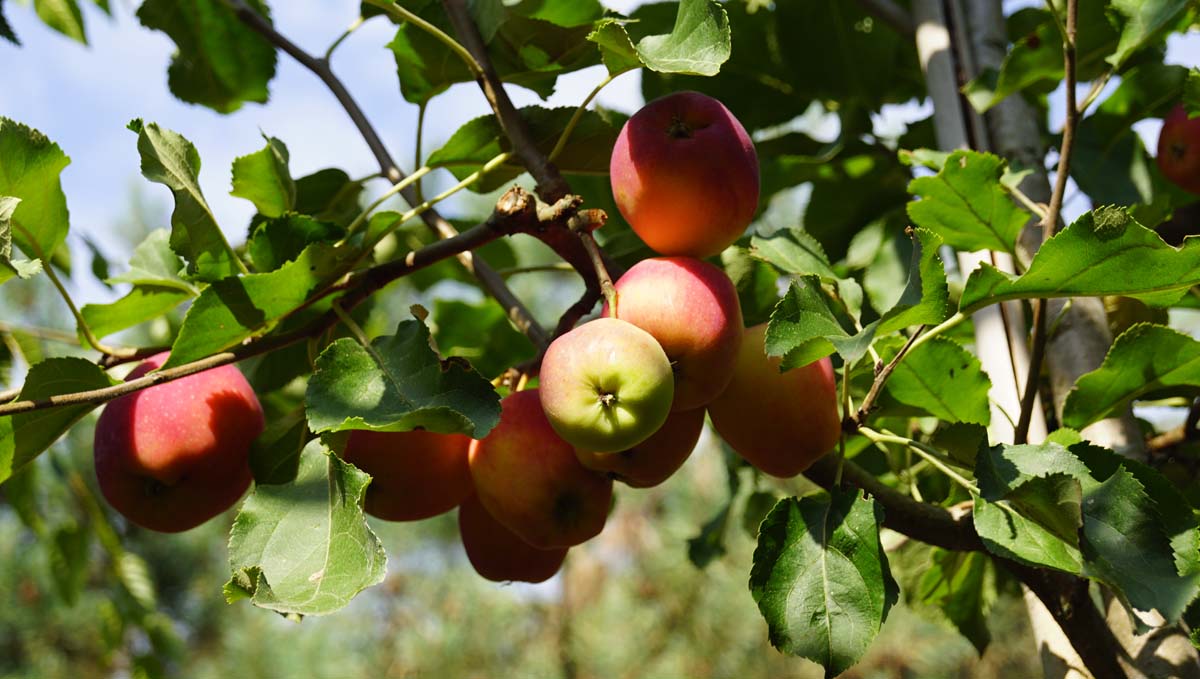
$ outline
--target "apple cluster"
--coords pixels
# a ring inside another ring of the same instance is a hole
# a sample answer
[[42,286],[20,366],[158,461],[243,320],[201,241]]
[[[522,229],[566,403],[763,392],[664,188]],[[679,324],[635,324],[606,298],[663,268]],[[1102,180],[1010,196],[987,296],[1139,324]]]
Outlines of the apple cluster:
[[[366,494],[365,511],[391,522],[422,520],[457,508],[460,534],[469,561],[481,576],[496,581],[544,581],[559,570],[568,549],[601,533],[611,506],[614,480],[639,489],[661,484],[681,467],[699,440],[707,413],[715,432],[752,465],[771,476],[794,477],[835,446],[840,429],[833,372],[828,358],[787,372],[764,353],[765,324],[745,330],[736,287],[720,268],[701,259],[718,253],[740,237],[754,216],[759,192],[757,157],[745,129],[718,100],[686,91],[656,100],[631,117],[618,137],[611,159],[612,186],[618,207],[638,235],[663,256],[640,261],[615,282],[615,296],[597,317],[553,340],[542,358],[537,388],[514,391],[502,400],[500,422],[482,439],[425,431],[391,432],[353,431],[341,456],[373,477]],[[131,394],[108,404],[96,427],[95,460],[101,490],[110,504],[137,525],[169,533],[193,528],[231,507],[250,485],[249,449],[263,428],[263,412],[253,390],[235,366],[222,366]],[[162,366],[166,353],[141,363],[129,380]]]

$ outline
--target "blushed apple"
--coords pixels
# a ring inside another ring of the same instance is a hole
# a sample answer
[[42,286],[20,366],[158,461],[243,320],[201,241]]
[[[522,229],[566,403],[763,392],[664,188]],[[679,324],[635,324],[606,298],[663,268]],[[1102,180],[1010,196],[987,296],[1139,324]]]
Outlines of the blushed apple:
[[660,429],[643,442],[628,450],[612,453],[597,453],[576,449],[576,454],[583,465],[591,469],[607,473],[615,479],[635,488],[648,488],[661,484],[676,472],[683,464],[696,446],[702,431],[705,417],[705,408],[700,408],[690,411],[672,412]]
[[[162,532],[178,532],[193,528],[230,508],[251,485],[251,473],[248,456],[251,444],[264,428],[264,415],[256,395],[241,372],[232,365],[225,365],[134,392],[108,403],[97,422],[94,439],[94,459],[100,490],[110,505],[136,525]],[[126,381],[135,379],[161,366],[169,355],[164,352],[145,360],[129,374]]]
[[662,347],[649,333],[626,321],[604,317],[585,323],[557,338],[546,351],[540,369],[538,390],[546,416],[553,429],[571,445],[598,452],[612,452],[631,448],[647,438],[662,426],[670,410],[674,393],[674,384],[671,365]]
[[365,510],[372,515],[389,521],[408,521],[424,519],[449,511],[474,492],[468,464],[469,437],[461,434],[444,434],[418,430],[403,432],[377,432],[355,429],[348,438],[343,458],[373,477],[365,497]]
[[715,431],[740,455],[756,468],[773,476],[788,478],[799,474],[837,445],[841,431],[837,403],[836,385],[831,361],[827,358],[780,373],[780,359],[766,356],[764,346],[766,325],[762,324],[746,330],[733,378],[724,392],[707,407]]
[[469,451],[470,472],[480,501],[492,516],[528,544],[541,549],[574,546],[599,534],[605,524],[611,501],[612,481],[580,464],[571,445],[558,436],[544,414],[537,389],[512,393],[501,401],[501,421],[484,439],[472,441]]
[[712,264],[690,257],[664,257],[642,260],[632,267],[614,284],[618,293],[617,318],[627,321],[649,332],[661,345],[672,365],[675,379],[675,394],[671,410],[680,411],[701,408],[718,396],[724,389],[732,376],[742,338],[743,320],[736,288],[724,272]]
[[755,214],[759,195],[759,168],[754,146],[744,127],[721,102],[697,92],[678,92],[660,98],[644,106],[627,121],[617,138],[610,160],[610,178],[615,201],[623,217],[646,244],[663,255],[685,255],[702,258],[718,254],[741,236]]
[[1189,119],[1187,112],[1182,104],[1177,104],[1164,119],[1158,140],[1156,162],[1165,177],[1182,188],[1190,192],[1200,194],[1200,118]]
[[472,494],[461,503],[458,510],[458,522],[461,540],[468,558],[476,572],[486,579],[497,582],[519,581],[533,583],[543,582],[551,577],[560,569],[568,550],[564,548],[538,549],[528,544],[489,514],[477,497]]

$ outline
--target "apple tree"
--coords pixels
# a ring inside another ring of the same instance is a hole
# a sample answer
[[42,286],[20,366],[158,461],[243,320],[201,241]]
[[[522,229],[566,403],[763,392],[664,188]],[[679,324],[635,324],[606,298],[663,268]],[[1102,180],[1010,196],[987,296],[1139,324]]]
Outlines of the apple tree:
[[[547,580],[575,546],[601,532],[612,500],[670,477],[708,426],[726,449],[730,494],[684,550],[698,568],[721,556],[730,515],[742,511],[757,528],[748,588],[771,646],[841,675],[862,658],[898,601],[933,607],[980,650],[988,645],[987,619],[998,588],[1023,591],[1047,676],[1200,676],[1192,626],[1200,624],[1199,345],[1185,325],[1197,304],[1200,71],[1171,62],[1169,46],[1200,23],[1200,9],[1186,0],[1061,0],[1013,5],[995,0],[690,0],[641,4],[624,16],[593,0],[365,0],[358,21],[319,55],[293,43],[262,0],[144,0],[135,17],[178,47],[166,71],[171,95],[219,114],[265,104],[278,62],[292,59],[312,74],[312,96],[336,99],[378,164],[373,175],[356,179],[337,166],[299,177],[289,168],[288,140],[270,136],[232,163],[231,193],[255,206],[250,224],[219,224],[197,179],[203,152],[167,120],[131,120],[127,137],[145,178],[173,201],[169,224],[150,232],[106,278],[122,292],[116,301],[84,303],[70,294],[69,201],[60,184],[69,152],[37,130],[39,121],[0,118],[0,293],[15,298],[47,280],[76,325],[45,352],[30,319],[0,318],[0,491],[62,568],[68,590],[90,537],[45,526],[39,471],[62,436],[98,416],[94,477],[71,476],[71,484],[151,640],[162,626],[145,591],[144,563],[121,542],[128,525],[183,531],[234,506],[224,599],[295,618],[334,614],[384,579],[388,557],[366,516],[412,521],[458,508],[462,540],[475,570],[491,580]],[[453,85],[474,83],[490,109],[405,169],[334,69],[336,50],[363,22],[390,23],[394,38],[379,55],[379,77],[397,76],[402,103],[421,111]],[[514,87],[550,97],[560,76],[595,67],[595,88],[573,108],[515,107]],[[632,117],[592,104],[613,79],[639,77],[647,107]],[[78,0],[33,3],[47,26],[86,43]],[[446,280],[482,291],[484,305],[436,296]],[[1148,149],[1141,121],[1165,119],[1160,144]],[[540,262],[518,262],[516,242],[539,242]],[[0,37],[19,42],[2,12],[25,11],[0,4]],[[893,123],[900,105],[920,114],[899,131]],[[778,479],[804,474],[806,493]]]

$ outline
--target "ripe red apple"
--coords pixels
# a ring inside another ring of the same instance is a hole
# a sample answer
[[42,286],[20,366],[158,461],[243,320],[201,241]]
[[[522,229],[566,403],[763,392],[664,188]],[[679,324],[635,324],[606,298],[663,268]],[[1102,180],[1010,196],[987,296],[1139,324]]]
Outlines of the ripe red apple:
[[752,465],[770,475],[786,478],[797,475],[836,446],[840,435],[835,378],[829,358],[779,373],[780,358],[766,357],[764,347],[766,325],[762,324],[746,330],[733,378],[725,391],[707,407],[714,429],[731,447]]
[[576,449],[576,454],[583,465],[591,469],[604,472],[634,488],[649,488],[664,482],[680,468],[694,449],[703,429],[705,412],[704,407],[689,411],[672,412],[662,427],[646,440],[631,449],[614,453],[597,453]]
[[626,321],[605,317],[588,322],[564,334],[551,343],[543,358],[539,375],[539,392],[542,406],[550,424],[561,437],[574,446],[599,452],[613,452],[630,448],[646,439],[663,425],[671,408],[674,386],[671,364],[659,343],[649,333]]
[[520,581],[534,583],[542,582],[550,578],[560,569],[567,552],[567,548],[539,549],[529,545],[491,516],[473,493],[460,504],[458,512],[458,521],[461,539],[470,563],[482,577],[497,582]]
[[435,516],[458,506],[473,490],[468,461],[469,437],[461,434],[443,434],[419,430],[404,432],[379,432],[356,430],[348,438],[343,458],[374,477],[366,492],[365,510],[373,516],[390,521],[411,521]]
[[473,441],[469,449],[469,466],[479,500],[493,517],[527,543],[541,549],[573,546],[600,534],[611,504],[612,482],[602,474],[589,470],[580,464],[571,445],[558,436],[544,414],[537,389],[512,393],[501,401],[501,421],[484,439]]
[[642,260],[629,269],[615,284],[618,293],[617,318],[627,321],[649,332],[661,345],[672,365],[675,381],[674,411],[692,410],[705,406],[722,392],[732,376],[742,338],[743,320],[735,286],[721,269],[709,263],[690,257],[664,257]]
[[720,101],[696,92],[680,92],[665,96],[646,105],[626,122],[615,143],[610,162],[610,178],[616,205],[639,237],[654,250],[665,255],[686,255],[702,258],[719,253],[741,236],[755,214],[759,195],[759,168],[754,146],[743,126]]
[[[135,524],[160,532],[177,532],[191,529],[230,508],[248,488],[252,477],[247,456],[252,442],[264,429],[263,411],[255,394],[241,372],[232,365],[225,365],[126,395],[107,404],[96,425],[94,443],[94,461],[100,489],[109,504]],[[162,365],[169,355],[163,352],[144,361],[128,375],[127,380],[135,379]]]
[[1159,167],[1165,177],[1182,188],[1190,192],[1200,194],[1200,118],[1190,119],[1183,105],[1179,104],[1165,117],[1159,136],[1156,160]]

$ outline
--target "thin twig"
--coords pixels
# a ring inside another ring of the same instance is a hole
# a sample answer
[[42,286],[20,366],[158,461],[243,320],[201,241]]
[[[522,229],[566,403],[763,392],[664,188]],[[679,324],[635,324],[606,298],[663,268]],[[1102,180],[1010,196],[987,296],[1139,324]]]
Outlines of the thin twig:
[[[1078,8],[1078,0],[1067,0],[1066,19],[1063,36],[1066,105],[1064,125],[1058,167],[1056,171],[1055,184],[1043,222],[1043,242],[1053,236],[1058,224],[1069,175],[1075,132],[1080,112],[1076,102],[1076,39]],[[1047,325],[1046,300],[1041,299],[1034,301],[1034,317],[1030,361],[1021,399],[1021,407],[1014,435],[1014,443],[1022,444],[1027,442],[1034,404],[1036,398],[1047,339]]]
[[898,365],[916,344],[918,338],[927,326],[922,325],[912,334],[891,361],[879,370],[867,394],[853,417],[853,421],[860,426],[864,424],[879,395],[888,379]]
[[364,0],[365,3],[381,9],[398,20],[411,23],[435,38],[456,54],[467,66],[477,78],[483,74],[483,67],[464,46],[440,29],[409,10],[391,0]]
[[610,74],[593,89],[576,109],[568,123],[559,137],[554,147],[546,158],[552,163],[565,148],[574,130],[577,126],[588,106],[601,90],[613,81],[617,75]]

